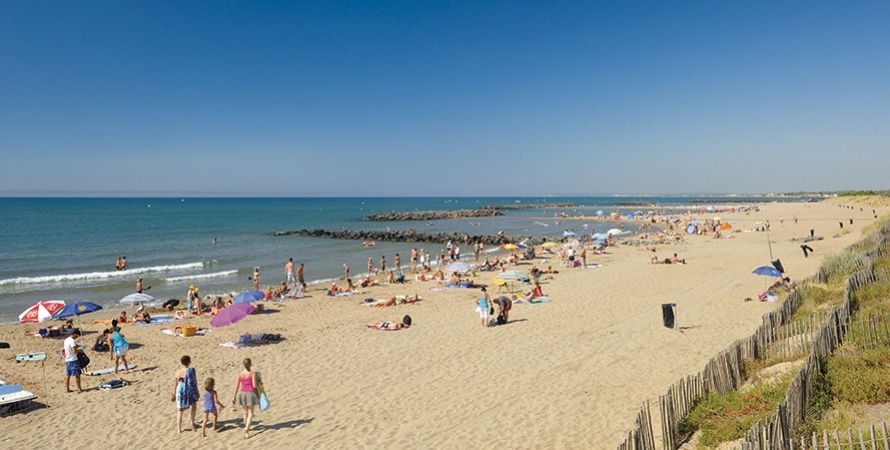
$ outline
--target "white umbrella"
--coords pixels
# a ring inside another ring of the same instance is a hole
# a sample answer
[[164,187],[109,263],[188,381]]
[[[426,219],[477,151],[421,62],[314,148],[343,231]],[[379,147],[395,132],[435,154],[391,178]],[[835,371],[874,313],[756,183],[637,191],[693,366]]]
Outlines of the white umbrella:
[[459,260],[458,262],[454,262],[447,265],[446,269],[453,272],[469,272],[473,268],[468,264]]
[[137,304],[150,303],[156,301],[156,299],[148,294],[140,293],[134,293],[126,296],[120,300],[120,303],[125,304]]
[[513,270],[509,271],[506,271],[498,274],[495,278],[506,281],[526,281],[530,280],[530,276],[524,272]]
[[605,233],[608,235],[619,235],[623,233],[622,230],[618,229],[619,228],[614,228],[609,230]]

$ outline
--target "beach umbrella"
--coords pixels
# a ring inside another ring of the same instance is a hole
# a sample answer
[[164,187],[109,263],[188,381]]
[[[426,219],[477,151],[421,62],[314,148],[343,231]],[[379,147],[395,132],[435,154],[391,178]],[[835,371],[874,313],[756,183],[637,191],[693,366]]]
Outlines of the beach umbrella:
[[619,228],[614,228],[609,230],[605,233],[608,235],[619,235],[623,233],[622,230],[618,229]]
[[[515,281],[529,281],[530,277],[526,273],[514,270],[499,273],[494,279],[496,284],[503,284],[498,281],[505,283]],[[508,287],[508,291],[512,292],[512,282]]]
[[504,244],[500,246],[501,249],[510,250],[515,250],[521,248],[516,245],[517,244],[507,243],[509,244]]
[[65,301],[61,300],[43,300],[36,303],[19,315],[19,319],[20,323],[38,323],[50,319],[54,313],[65,306]]
[[762,266],[757,268],[752,271],[753,274],[772,277],[781,277],[782,273],[774,267],[770,266]]
[[510,270],[498,274],[495,278],[500,280],[509,281],[530,281],[530,276],[523,272],[514,270]]
[[604,211],[600,210],[597,210],[596,213],[597,216],[602,216],[604,215]]
[[81,302],[77,301],[64,307],[54,313],[52,317],[55,319],[64,319],[85,314],[94,312],[102,309],[102,306],[89,302]]
[[261,292],[253,290],[249,290],[244,292],[240,294],[234,299],[233,303],[237,304],[240,303],[248,303],[260,300],[265,298],[265,294]]
[[457,262],[453,262],[444,267],[448,270],[454,272],[468,272],[473,269],[470,265],[464,262],[459,261]]
[[236,303],[225,308],[218,312],[210,322],[211,326],[219,328],[231,325],[243,319],[248,315],[253,312],[256,308],[248,302]]
[[560,246],[561,244],[552,241],[548,241],[542,245],[542,247],[547,248],[555,248]]
[[148,294],[140,293],[134,293],[126,296],[121,299],[119,303],[126,304],[135,304],[150,303],[156,301],[156,299]]
[[543,242],[535,238],[530,238],[523,242],[524,244],[529,245],[533,245],[531,246],[538,245],[539,245]]
[[597,246],[606,244],[606,241],[600,238],[596,238],[598,239],[594,239],[591,243],[593,245],[597,245]]

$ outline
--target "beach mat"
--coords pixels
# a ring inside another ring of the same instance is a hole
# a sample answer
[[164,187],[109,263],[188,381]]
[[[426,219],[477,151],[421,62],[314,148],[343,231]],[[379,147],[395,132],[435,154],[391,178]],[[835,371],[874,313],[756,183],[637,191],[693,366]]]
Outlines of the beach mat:
[[155,316],[151,318],[150,322],[146,323],[144,322],[134,322],[134,325],[139,326],[145,326],[152,325],[169,322],[173,321],[175,316],[171,315],[167,316]]
[[224,347],[237,349],[241,349],[246,347],[246,345],[241,343],[235,342],[226,342],[224,343],[218,343],[217,345],[221,347]]
[[[108,367],[110,368],[101,369],[87,372],[91,376],[96,376],[110,374],[114,372],[114,367]],[[118,371],[127,370],[132,370],[137,366],[134,364],[130,364],[125,368],[122,364],[118,366]]]

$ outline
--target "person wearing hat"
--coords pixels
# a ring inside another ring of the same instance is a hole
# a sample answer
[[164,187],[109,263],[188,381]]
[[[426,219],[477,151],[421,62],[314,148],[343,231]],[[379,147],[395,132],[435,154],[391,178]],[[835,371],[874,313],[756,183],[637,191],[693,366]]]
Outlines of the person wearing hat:
[[81,368],[76,354],[83,351],[76,340],[80,334],[79,330],[74,329],[70,335],[65,339],[63,344],[66,369],[66,376],[65,380],[66,392],[73,392],[70,388],[70,378],[75,376],[76,384],[79,394],[83,392],[81,385]]
[[144,305],[140,305],[137,310],[137,312],[134,318],[134,322],[139,322],[150,323],[151,319],[149,314],[145,310]]

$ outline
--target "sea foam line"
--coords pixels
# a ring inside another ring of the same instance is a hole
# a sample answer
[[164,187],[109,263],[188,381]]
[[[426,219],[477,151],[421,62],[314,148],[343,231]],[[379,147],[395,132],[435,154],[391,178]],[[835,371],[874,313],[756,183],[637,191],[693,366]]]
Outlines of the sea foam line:
[[184,270],[200,269],[204,267],[204,262],[196,262],[177,265],[169,265],[130,269],[123,271],[96,272],[69,274],[51,275],[36,277],[22,277],[0,280],[0,286],[55,283],[88,281],[121,278],[127,277],[135,274],[139,275],[151,273]]
[[170,283],[193,280],[197,280],[214,278],[231,276],[236,274],[237,276],[238,270],[230,270],[226,271],[218,272],[206,274],[196,274],[176,277],[164,278],[163,281]]

